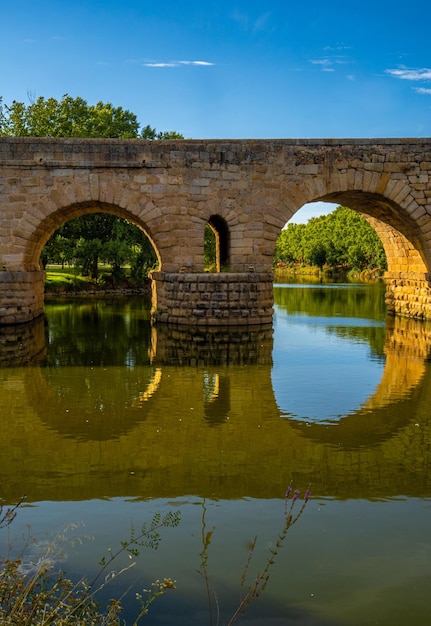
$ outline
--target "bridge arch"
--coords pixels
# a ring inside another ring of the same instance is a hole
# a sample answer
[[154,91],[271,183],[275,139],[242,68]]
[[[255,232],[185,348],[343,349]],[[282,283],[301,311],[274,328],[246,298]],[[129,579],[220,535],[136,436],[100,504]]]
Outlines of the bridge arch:
[[426,247],[420,227],[417,221],[399,204],[381,194],[357,191],[350,191],[340,194],[330,195],[329,200],[337,201],[361,214],[375,230],[381,239],[387,258],[389,272],[421,272],[425,273],[431,271],[431,259]]
[[225,219],[219,215],[211,215],[207,223],[213,234],[215,239],[215,261],[216,271],[220,272],[222,268],[226,268],[229,266],[230,254],[230,234],[228,225]]
[[148,238],[154,250],[157,257],[159,268],[161,268],[162,262],[160,252],[146,224],[130,212],[115,205],[104,203],[86,201],[69,206],[60,208],[52,213],[40,222],[36,227],[29,238],[25,255],[25,266],[38,269],[42,269],[40,260],[43,249],[53,234],[64,224],[71,220],[85,215],[103,213],[113,215],[124,219],[131,223],[142,231]]
[[[318,201],[334,203],[347,207],[362,215],[375,230],[382,242],[388,262],[388,272],[431,273],[431,252],[423,230],[420,226],[427,225],[431,230],[431,219],[420,206],[416,204],[416,210],[412,212],[412,206],[407,210],[402,203],[398,203],[383,193],[349,188],[329,191],[335,184],[321,179],[309,185],[298,193],[297,187],[291,195],[286,190],[286,195],[290,198],[284,201],[284,214],[288,221],[305,204]],[[404,186],[403,195],[412,191],[408,186]],[[412,217],[415,213],[422,216],[422,220],[417,220]]]
[[[387,286],[386,301],[388,312],[416,318],[429,318],[430,314],[426,312],[430,295],[431,255],[431,212],[416,200],[420,195],[413,185],[396,177],[392,179],[385,172],[372,174],[359,168],[364,166],[357,163],[357,169],[347,170],[345,176],[330,172],[288,187],[283,198],[284,215],[288,220],[305,204],[317,201],[325,201],[346,206],[362,215],[375,230],[382,242],[386,254],[388,267],[385,277]],[[408,177],[416,181],[425,179],[418,175]]]

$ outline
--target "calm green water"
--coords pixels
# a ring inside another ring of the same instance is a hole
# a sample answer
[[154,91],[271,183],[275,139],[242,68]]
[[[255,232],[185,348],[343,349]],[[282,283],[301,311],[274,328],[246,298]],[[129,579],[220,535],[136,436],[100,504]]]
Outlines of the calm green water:
[[[204,333],[149,326],[147,306],[139,301],[52,303],[46,305],[46,318],[30,326],[0,330],[0,495],[10,503],[26,492],[28,505],[13,524],[16,537],[27,523],[41,540],[40,551],[65,524],[83,523],[71,536],[94,536],[93,540],[69,544],[58,564],[72,577],[95,573],[100,557],[128,536],[131,522],[137,527],[156,512],[181,511],[181,526],[165,531],[159,551],[147,551],[108,593],[109,598],[132,586],[125,617],[134,616],[134,593],[165,575],[177,580],[177,589],[154,604],[147,623],[164,626],[210,625],[205,579],[198,573],[205,558],[223,625],[238,604],[241,575],[249,553],[249,541],[259,536],[250,572],[252,582],[283,525],[283,496],[290,481],[303,492],[311,482],[312,498],[299,521],[292,528],[271,572],[268,589],[250,608],[242,622],[261,626],[362,626],[366,624],[423,626],[431,624],[429,597],[431,574],[431,327],[427,324],[385,317],[383,286],[346,284],[308,285],[275,285],[274,328],[249,331]],[[203,538],[212,531],[211,541],[204,551]]]

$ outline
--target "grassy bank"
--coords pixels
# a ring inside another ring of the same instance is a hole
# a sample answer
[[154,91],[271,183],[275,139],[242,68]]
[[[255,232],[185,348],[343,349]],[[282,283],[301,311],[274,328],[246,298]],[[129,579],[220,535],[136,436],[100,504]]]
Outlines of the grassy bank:
[[140,284],[133,284],[127,271],[121,281],[114,281],[109,267],[99,266],[99,278],[96,280],[89,277],[85,277],[80,274],[78,270],[73,267],[63,267],[49,264],[46,268],[45,293],[51,295],[74,295],[94,293],[98,294],[117,292],[130,292],[137,293],[150,291],[150,280],[147,279]]

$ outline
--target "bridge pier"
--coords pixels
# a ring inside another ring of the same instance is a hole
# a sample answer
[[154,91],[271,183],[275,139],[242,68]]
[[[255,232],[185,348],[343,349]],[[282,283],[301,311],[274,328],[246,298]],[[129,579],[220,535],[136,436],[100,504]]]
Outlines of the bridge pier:
[[8,270],[4,271],[0,271],[0,325],[19,324],[31,321],[43,314],[44,308],[44,291],[45,271],[23,271]]
[[272,323],[273,307],[273,276],[271,272],[263,273],[250,272],[236,273],[180,273],[153,271],[150,275],[152,279],[152,321],[172,324],[214,327],[219,326],[240,326]]
[[409,272],[386,272],[385,276],[386,284],[386,302],[388,313],[416,319],[431,320],[431,278],[430,274]]

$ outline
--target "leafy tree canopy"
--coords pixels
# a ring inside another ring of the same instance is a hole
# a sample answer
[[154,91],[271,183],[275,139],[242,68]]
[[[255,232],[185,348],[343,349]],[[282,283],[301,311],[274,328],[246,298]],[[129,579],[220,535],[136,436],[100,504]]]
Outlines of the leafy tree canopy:
[[298,263],[317,265],[321,268],[326,264],[330,266],[340,265],[359,270],[378,268],[383,271],[386,267],[386,257],[382,243],[375,231],[365,219],[355,212],[346,207],[340,206],[328,215],[310,219],[307,224],[298,224],[290,223],[281,233],[276,244],[275,262]]
[[81,97],[74,98],[66,94],[60,99],[39,97],[31,100],[30,104],[26,105],[22,102],[13,101],[11,105],[5,104],[0,96],[0,136],[27,137],[65,137],[110,138],[179,139],[184,139],[182,135],[174,131],[160,132],[148,125],[141,130],[139,122],[135,114],[121,107],[115,107],[110,103],[99,102],[94,105],[90,105]]

